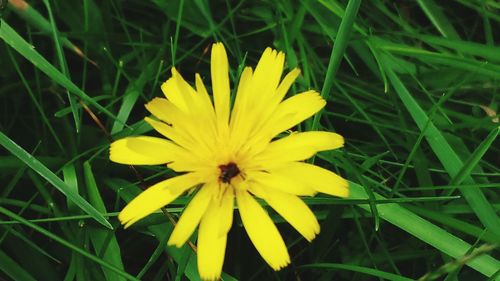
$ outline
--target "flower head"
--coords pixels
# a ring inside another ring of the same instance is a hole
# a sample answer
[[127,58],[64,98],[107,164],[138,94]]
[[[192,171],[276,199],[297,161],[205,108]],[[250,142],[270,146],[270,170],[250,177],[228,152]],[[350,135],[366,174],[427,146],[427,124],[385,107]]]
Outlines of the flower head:
[[110,151],[110,159],[118,163],[136,165],[153,165],[164,164],[181,175],[156,183],[131,201],[119,214],[119,220],[127,227],[169,203],[185,192],[196,188],[197,192],[185,209],[168,241],[168,245],[183,246],[199,224],[197,248],[199,273],[203,279],[212,280],[220,276],[224,259],[227,235],[233,221],[233,208],[236,201],[243,224],[252,242],[265,261],[274,269],[278,270],[290,263],[290,258],[285,244],[274,223],[254,197],[262,198],[303,236],[310,242],[319,232],[320,227],[313,213],[298,196],[312,196],[319,192],[344,197],[348,195],[348,184],[343,178],[323,168],[303,162],[320,151],[335,149],[343,146],[343,137],[337,134],[321,131],[297,132],[278,139],[278,134],[295,126],[320,110],[326,103],[317,92],[310,90],[285,99],[285,95],[301,71],[294,69],[281,79],[285,57],[283,53],[267,48],[262,55],[255,70],[246,66],[241,75],[231,111],[228,61],[225,49],[221,43],[213,44],[211,56],[212,101],[198,73],[194,88],[185,81],[176,69],[172,67],[172,76],[160,87],[167,98],[155,98],[145,106],[156,119],[145,117],[146,122],[166,138],[143,136],[129,137],[113,142]]

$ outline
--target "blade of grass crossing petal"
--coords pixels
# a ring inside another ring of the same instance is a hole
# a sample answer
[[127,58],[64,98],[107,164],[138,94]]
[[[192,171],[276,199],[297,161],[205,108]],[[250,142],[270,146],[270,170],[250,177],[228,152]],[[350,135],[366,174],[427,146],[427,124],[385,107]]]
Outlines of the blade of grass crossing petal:
[[401,281],[410,281],[415,279],[409,278],[376,269],[365,267],[354,265],[347,264],[325,263],[319,263],[315,264],[304,265],[299,267],[301,269],[306,269],[310,268],[313,269],[321,269],[342,270],[351,271],[361,273],[372,276],[380,278],[384,280]]
[[[189,255],[189,259],[187,264],[184,269],[185,276],[190,280],[200,280],[197,268],[197,261],[196,255],[191,254],[192,249],[191,250],[187,244],[180,248],[173,246],[168,246],[165,248],[169,256],[180,266],[184,261],[187,255]],[[121,179],[107,179],[105,182],[109,187],[116,191],[120,190],[120,195],[124,201],[129,202],[142,191],[139,187]],[[165,240],[167,241],[172,231],[173,227],[170,223],[158,225],[158,224],[148,226],[147,229],[160,243]],[[222,275],[223,280],[235,280],[233,277],[223,272]],[[123,186],[128,186],[124,190]]]
[[[101,228],[89,227],[89,232],[90,239],[98,255],[105,261],[119,269],[124,270],[123,262],[121,258],[121,252],[115,235],[113,231]],[[85,160],[83,167],[84,176],[88,195],[90,203],[101,213],[107,213],[104,202],[100,194],[90,163]],[[107,280],[126,280],[122,277],[118,276],[112,271],[104,267],[102,268]]]
[[71,243],[39,226],[0,206],[0,213],[14,220],[15,220],[41,234],[53,240],[74,252],[75,252],[88,259],[99,264],[104,267],[111,270],[115,273],[129,280],[140,280],[133,276],[114,266],[110,264],[96,256],[91,254],[85,249],[77,247]]
[[112,229],[112,228],[108,221],[91,205],[77,193],[71,189],[56,175],[32,155],[19,146],[4,134],[0,130],[0,144],[4,147],[11,153],[31,168],[55,187],[74,203],[83,211],[90,215],[94,219],[106,227]]
[[4,252],[0,250],[0,271],[1,271],[7,276],[17,281],[34,281],[36,280],[30,273],[23,269],[23,267],[11,258]]
[[[463,166],[463,162],[455,152],[439,130],[429,118],[425,112],[411,95],[399,78],[392,69],[387,68],[386,72],[393,87],[413,119],[421,130],[426,128],[425,135],[427,141],[435,154],[447,172],[452,178],[457,176]],[[491,205],[487,200],[482,191],[476,187],[470,187],[466,188],[460,188],[461,193],[480,220],[485,226],[496,234],[500,236],[500,220]],[[475,182],[469,175],[462,180],[467,184],[472,184]]]
[[[331,54],[321,94],[322,98],[328,99],[330,92],[336,73],[339,68],[347,46],[348,44],[354,22],[358,12],[361,0],[350,0],[347,5],[346,10],[342,18],[336,38],[333,45]],[[319,121],[321,117],[321,113],[317,113],[314,117],[311,130],[317,130],[319,125]]]
[[114,120],[117,118],[108,110],[102,106],[84,92],[51,64],[27,42],[14,30],[8,25],[5,21],[1,20],[0,29],[0,37],[9,45],[29,61],[37,68],[60,85],[65,88],[71,93],[79,97],[84,101],[87,102]]
[[[61,47],[58,29],[57,29],[50,4],[48,0],[43,0],[48,12],[51,27],[51,31],[53,38],[57,56],[62,74],[71,80],[70,76],[69,71],[65,57]],[[77,107],[77,103],[74,96],[70,95],[69,91],[66,89],[67,96],[69,100],[70,106],[72,112],[76,130],[79,133],[81,124],[80,115]]]
[[435,27],[444,37],[452,39],[461,39],[455,29],[441,9],[433,0],[417,0],[417,2],[425,14]]
[[[383,219],[405,231],[417,238],[434,247],[440,251],[456,259],[460,258],[470,250],[471,245],[434,224],[424,219],[396,203],[391,203],[387,204],[379,204],[377,207],[379,216]],[[492,276],[500,267],[500,262],[489,255],[483,255],[467,262],[467,265],[486,276]],[[368,197],[364,187],[350,181],[350,194],[349,199],[367,199]],[[367,211],[371,210],[369,204],[360,204],[359,207]],[[375,194],[376,199],[385,199],[381,195]]]

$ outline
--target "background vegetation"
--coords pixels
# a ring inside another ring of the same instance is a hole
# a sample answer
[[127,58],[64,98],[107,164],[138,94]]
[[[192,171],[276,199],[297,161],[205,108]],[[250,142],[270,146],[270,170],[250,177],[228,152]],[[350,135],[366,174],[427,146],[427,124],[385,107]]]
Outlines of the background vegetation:
[[[0,280],[198,280],[195,255],[188,245],[180,249],[165,246],[172,224],[164,213],[157,213],[124,231],[115,217],[122,207],[144,188],[173,174],[162,167],[128,167],[108,161],[109,141],[131,135],[154,134],[142,118],[147,114],[143,104],[161,93],[159,86],[169,75],[169,68],[175,64],[189,82],[198,71],[209,86],[209,49],[212,42],[223,41],[229,53],[233,86],[244,65],[255,65],[262,51],[269,45],[287,54],[287,69],[299,66],[303,73],[289,94],[316,88],[328,102],[326,109],[301,127],[337,131],[347,139],[345,149],[321,154],[314,159],[317,164],[336,171],[351,181],[351,198],[341,199],[320,196],[305,199],[321,220],[322,233],[310,244],[272,212],[292,256],[292,265],[274,273],[256,253],[237,216],[229,236],[223,280],[409,280],[418,278],[448,280],[494,280],[499,274],[500,264],[495,246],[500,237],[499,198],[498,104],[500,85],[500,5],[494,0],[344,1],[269,1],[135,0],[31,1],[11,0],[3,11],[0,32],[0,168]],[[185,195],[166,208],[175,220],[190,197]]]

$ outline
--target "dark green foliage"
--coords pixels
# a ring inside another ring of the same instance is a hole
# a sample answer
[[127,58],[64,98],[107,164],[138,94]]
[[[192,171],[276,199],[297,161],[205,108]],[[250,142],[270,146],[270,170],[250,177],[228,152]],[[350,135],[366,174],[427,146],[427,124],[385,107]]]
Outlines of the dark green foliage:
[[[174,174],[161,166],[132,168],[109,162],[109,141],[131,135],[155,134],[142,118],[148,114],[142,104],[161,94],[160,85],[170,75],[169,68],[175,64],[186,80],[194,83],[194,73],[199,73],[210,88],[210,44],[223,41],[230,57],[232,86],[236,85],[243,65],[255,66],[262,51],[269,46],[286,52],[288,70],[298,66],[303,72],[288,95],[314,88],[329,102],[323,111],[297,128],[335,131],[346,137],[345,149],[319,154],[311,161],[341,174],[351,182],[351,196],[347,200],[320,196],[304,199],[321,220],[321,234],[309,244],[274,212],[269,212],[277,223],[292,256],[292,265],[274,273],[256,253],[237,216],[229,236],[223,280],[408,280],[413,279],[480,280],[499,277],[500,264],[496,247],[500,237],[499,200],[500,174],[498,136],[499,131],[498,108],[500,81],[500,5],[494,1],[467,0],[369,1],[245,1],[161,0],[147,1],[96,0],[70,1],[31,1],[32,6],[19,5],[20,1],[11,1],[3,11],[0,5],[0,183],[0,280],[198,280],[195,252],[187,245],[179,249],[165,246],[173,226],[164,213],[155,213],[124,231],[115,217],[122,207],[143,189]],[[191,197],[186,194],[165,209],[175,220]]]

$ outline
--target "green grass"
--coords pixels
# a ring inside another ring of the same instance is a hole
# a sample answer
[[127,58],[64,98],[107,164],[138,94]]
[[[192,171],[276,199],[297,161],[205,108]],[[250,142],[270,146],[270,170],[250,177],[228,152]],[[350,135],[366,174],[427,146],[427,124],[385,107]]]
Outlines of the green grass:
[[[116,217],[125,204],[150,185],[174,174],[163,167],[129,167],[109,162],[109,141],[131,135],[154,134],[143,118],[147,113],[143,105],[161,94],[160,85],[170,74],[169,69],[175,65],[189,82],[194,82],[194,73],[199,73],[208,86],[210,81],[209,48],[213,42],[224,42],[229,55],[231,84],[235,85],[244,65],[255,66],[261,52],[269,45],[286,53],[288,70],[298,66],[303,72],[288,95],[314,88],[329,102],[323,111],[304,123],[301,128],[334,131],[345,137],[345,149],[318,154],[312,161],[344,176],[350,181],[351,195],[346,199],[319,196],[304,199],[320,219],[321,234],[309,244],[274,212],[269,212],[283,236],[291,254],[293,264],[278,272],[272,271],[253,248],[237,214],[229,236],[223,280],[415,280],[500,280],[500,263],[496,246],[500,241],[500,188],[498,103],[500,99],[500,6],[494,1],[380,1],[192,1],[46,0],[29,2],[34,6],[19,7],[10,3],[0,15],[0,146],[0,280],[199,280],[195,254],[188,244],[181,248],[165,246],[173,226],[166,214],[159,211],[124,231]],[[184,194],[165,209],[176,220],[191,196]]]

